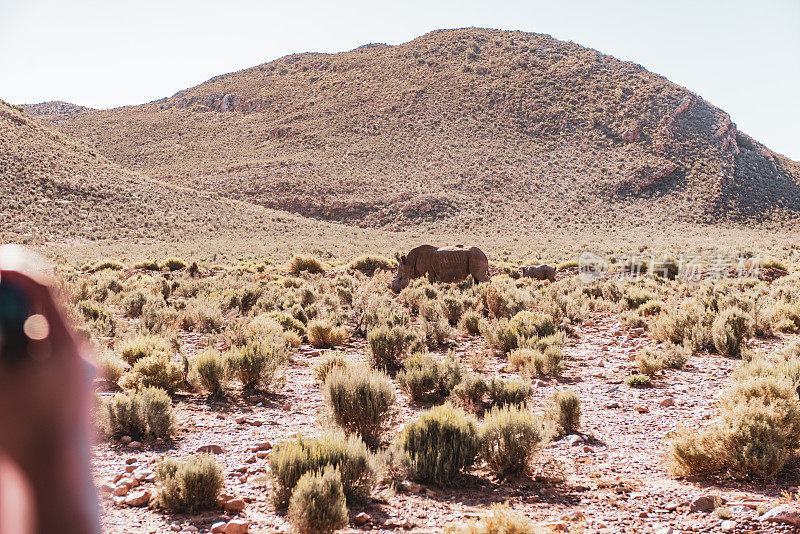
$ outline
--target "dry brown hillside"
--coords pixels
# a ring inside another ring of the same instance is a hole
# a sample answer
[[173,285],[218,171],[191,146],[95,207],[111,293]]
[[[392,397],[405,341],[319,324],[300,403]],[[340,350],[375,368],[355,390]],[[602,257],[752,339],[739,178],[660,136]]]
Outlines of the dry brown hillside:
[[401,46],[369,45],[342,54],[298,54],[214,79],[168,98],[145,105],[59,116],[59,129],[85,141],[113,161],[153,177],[313,217],[387,229],[414,228],[441,231],[515,228],[520,224],[550,230],[560,227],[604,228],[677,221],[698,223],[792,221],[800,208],[799,165],[776,154],[738,130],[728,115],[692,92],[638,66],[547,35],[480,29],[435,31]]
[[194,254],[208,254],[208,250],[231,251],[235,241],[240,250],[252,249],[255,243],[261,253],[300,249],[309,244],[342,253],[356,253],[364,242],[378,239],[370,233],[335,224],[319,222],[230,199],[222,199],[211,193],[203,193],[178,185],[162,183],[121,167],[65,135],[47,128],[34,118],[0,100],[0,241],[73,245],[104,241],[122,244],[129,253],[138,245],[157,243],[197,243]]

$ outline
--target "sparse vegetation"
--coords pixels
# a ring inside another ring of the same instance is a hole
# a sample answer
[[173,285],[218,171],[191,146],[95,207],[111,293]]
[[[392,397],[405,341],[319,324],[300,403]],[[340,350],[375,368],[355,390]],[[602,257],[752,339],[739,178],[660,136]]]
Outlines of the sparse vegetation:
[[288,512],[288,516],[293,527],[301,534],[327,534],[346,527],[348,523],[348,514],[341,476],[337,470],[328,466],[320,472],[307,472],[299,480],[291,496]]
[[334,421],[346,431],[356,433],[368,444],[375,445],[386,422],[386,417],[395,400],[394,392],[391,381],[384,374],[374,371],[369,371],[355,367],[345,368],[337,365],[327,373],[324,386],[326,400],[333,414]]
[[145,388],[140,390],[115,395],[111,398],[102,400],[97,411],[97,424],[103,434],[109,437],[129,436],[135,439],[143,439],[166,438],[171,434],[173,421],[171,400],[165,391],[154,388]]
[[167,511],[173,513],[193,513],[201,510],[215,508],[216,500],[223,486],[224,480],[223,474],[213,455],[202,454],[194,456],[185,462],[179,462],[170,458],[161,461],[156,470],[157,477],[161,484],[161,489],[157,495],[158,504]]

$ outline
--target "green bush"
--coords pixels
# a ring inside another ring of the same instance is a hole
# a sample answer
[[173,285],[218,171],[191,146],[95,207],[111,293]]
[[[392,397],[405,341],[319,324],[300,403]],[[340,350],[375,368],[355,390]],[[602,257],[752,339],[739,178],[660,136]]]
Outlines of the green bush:
[[567,391],[556,391],[553,396],[556,408],[556,420],[561,430],[567,434],[576,432],[580,427],[581,412],[579,395],[575,392],[567,389]]
[[524,346],[534,340],[556,334],[555,324],[552,316],[523,310],[514,315],[510,320],[500,319],[492,325],[485,325],[483,332],[490,346],[504,354],[519,347]]
[[199,297],[189,301],[180,316],[180,325],[184,330],[191,331],[209,333],[219,332],[224,324],[224,320],[219,301],[206,297]]
[[412,478],[419,481],[439,484],[445,486],[452,485],[474,464],[480,443],[480,439],[475,420],[448,403],[433,408],[425,412],[415,421],[406,425],[394,445],[403,464],[407,467]]
[[552,531],[537,527],[524,516],[511,510],[508,504],[502,505],[494,503],[491,507],[491,513],[478,519],[460,520],[444,529],[446,534],[546,534]]
[[158,355],[151,355],[136,361],[132,369],[122,377],[120,384],[124,389],[160,388],[172,396],[184,379],[184,374],[179,366],[165,357]]
[[335,422],[346,431],[358,434],[367,444],[376,445],[390,409],[395,401],[394,389],[390,380],[382,373],[356,368],[334,368],[328,373],[324,385],[326,402],[331,409]]
[[116,384],[124,373],[125,369],[125,364],[121,359],[111,354],[102,354],[97,357],[96,363],[97,375],[100,379]]
[[451,400],[459,406],[471,412],[475,413],[481,410],[484,405],[484,395],[488,392],[489,386],[481,376],[473,373],[468,373],[463,375],[460,381],[452,390],[450,394]]
[[407,327],[399,325],[391,326],[382,325],[372,329],[367,335],[368,350],[371,366],[391,371],[399,368],[405,356],[415,339],[413,332]]
[[329,320],[316,320],[308,323],[307,332],[309,342],[312,346],[320,348],[331,348],[343,344],[347,338],[347,330],[345,326],[337,326]]
[[523,473],[527,470],[534,455],[547,443],[551,435],[551,430],[543,421],[528,410],[512,404],[501,408],[496,407],[491,409],[485,416],[481,432],[481,455],[491,470],[500,477]]
[[157,262],[150,260],[146,260],[135,263],[133,266],[133,269],[140,270],[156,271],[160,270],[159,266],[158,266]]
[[347,527],[349,520],[340,472],[327,465],[322,472],[307,472],[298,481],[290,499],[288,515],[291,524],[299,534],[328,534]]
[[634,374],[626,377],[625,382],[629,386],[637,388],[649,387],[652,385],[650,376],[643,374]]
[[348,267],[351,270],[357,270],[369,275],[372,276],[377,270],[388,271],[392,269],[394,265],[389,259],[380,256],[368,255],[363,255],[351,261]]
[[663,369],[664,365],[663,360],[658,355],[647,349],[643,349],[636,355],[636,365],[640,374],[653,378],[656,374]]
[[182,269],[186,267],[186,263],[184,260],[176,258],[168,258],[160,263],[159,269],[163,271],[174,271]]
[[491,407],[503,407],[509,405],[523,405],[533,392],[533,388],[529,383],[517,380],[506,380],[494,377],[488,382],[488,394]]
[[123,341],[117,348],[121,358],[130,365],[134,365],[140,360],[144,358],[154,356],[166,359],[171,357],[172,351],[169,342],[161,336],[149,335],[142,335]]
[[466,331],[471,334],[476,335],[480,333],[480,325],[481,315],[476,310],[468,309],[463,313],[459,322],[459,328]]
[[452,295],[445,295],[441,302],[441,308],[444,316],[452,327],[458,325],[466,309],[462,300]]
[[144,307],[147,302],[148,298],[142,291],[136,290],[127,295],[122,302],[122,307],[125,314],[130,317],[136,318],[141,316]]
[[237,350],[232,351],[227,360],[230,374],[235,376],[242,382],[244,389],[268,390],[274,384],[276,375],[288,359],[286,347],[282,340],[268,339],[264,341],[252,341]]
[[330,352],[316,361],[312,367],[312,371],[317,381],[323,385],[329,373],[335,368],[346,369],[349,365],[349,361],[339,352]]
[[625,293],[623,297],[626,304],[629,309],[637,309],[649,301],[653,300],[657,297],[653,293],[642,288],[629,288]]
[[91,300],[82,300],[77,303],[77,309],[87,321],[90,328],[101,335],[108,336],[113,336],[115,329],[115,322],[111,310],[104,304]]
[[306,336],[306,327],[303,322],[286,313],[275,313],[269,315],[285,330],[292,330],[302,337]]
[[226,365],[224,357],[217,350],[211,349],[207,349],[191,360],[190,371],[188,375],[188,380],[193,386],[204,390],[213,395],[218,395],[224,392],[223,383],[226,372]]
[[455,355],[449,355],[443,363],[430,356],[415,354],[406,359],[403,365],[403,370],[398,373],[396,377],[401,388],[408,392],[413,400],[418,400],[430,394],[443,395],[449,395],[452,390],[462,379],[463,371]]
[[109,399],[103,399],[97,411],[97,423],[102,433],[108,437],[119,437],[127,435],[134,439],[140,440],[151,439],[160,437],[165,438],[170,437],[173,421],[171,400],[165,391],[153,388],[145,388],[138,391],[117,394]]
[[517,371],[522,371],[524,375],[541,377],[546,376],[552,376],[556,377],[561,375],[563,358],[562,353],[559,347],[554,345],[545,347],[544,352],[534,348],[522,348],[513,350],[509,354],[509,362]]
[[325,270],[321,262],[317,258],[302,256],[294,256],[290,261],[288,268],[289,272],[296,275],[305,272],[312,274],[324,273]]
[[215,508],[217,499],[224,483],[224,476],[213,455],[203,454],[192,456],[188,461],[180,463],[170,458],[161,461],[156,469],[156,475],[161,485],[157,500],[160,506],[170,513],[194,513],[200,510]]
[[93,270],[97,271],[106,270],[121,270],[125,268],[123,264],[115,260],[109,259],[103,259],[93,266]]
[[732,356],[740,356],[743,346],[744,338],[750,334],[752,330],[752,318],[749,314],[738,308],[725,308],[713,322],[712,331],[712,338],[715,348],[720,354]]
[[289,499],[297,483],[305,473],[319,471],[329,465],[339,470],[346,497],[350,499],[359,499],[367,497],[375,478],[375,460],[364,442],[357,436],[346,436],[342,431],[329,431],[313,438],[300,437],[294,440],[278,443],[273,450],[269,460],[270,470],[275,483],[274,500],[276,506],[285,508],[289,503]]

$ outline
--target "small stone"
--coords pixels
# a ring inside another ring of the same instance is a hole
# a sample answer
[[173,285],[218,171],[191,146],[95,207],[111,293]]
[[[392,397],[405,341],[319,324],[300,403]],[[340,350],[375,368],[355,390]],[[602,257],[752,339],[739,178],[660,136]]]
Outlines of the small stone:
[[185,530],[183,531],[190,532],[197,532],[199,531],[198,527],[197,527],[193,525],[189,525],[183,529]]
[[120,440],[121,443],[127,445],[131,443],[132,442],[132,438],[131,437],[126,435],[121,437]]
[[404,480],[401,484],[401,488],[407,492],[412,493],[421,493],[424,491],[424,487],[421,485],[412,481]]
[[248,476],[246,475],[241,475],[238,480],[242,484],[246,483],[248,479]]
[[127,464],[125,468],[125,472],[129,473],[133,473],[138,467],[138,465],[134,464]]
[[178,523],[174,523],[170,525],[170,528],[173,532],[174,531],[178,532],[182,530],[182,526]]
[[647,511],[641,511],[638,515],[639,518],[645,518],[649,517],[649,515]]
[[249,531],[249,521],[236,519],[228,522],[225,526],[224,530],[224,534],[247,534]]
[[135,457],[131,457],[125,460],[127,461],[125,462],[127,465],[134,464],[138,463],[138,459]]
[[245,506],[245,502],[241,499],[233,499],[228,501],[224,505],[224,509],[227,513],[237,514],[244,510]]
[[580,444],[584,441],[584,439],[581,435],[571,434],[573,435],[568,435],[565,439],[569,446],[572,447],[576,446]]
[[785,504],[774,507],[769,510],[758,519],[761,521],[787,524],[795,527],[800,527],[800,513],[792,506]]
[[587,445],[585,445],[582,447],[582,451],[585,453],[588,453],[592,451],[591,447]]
[[619,408],[620,406],[619,402],[615,401],[609,401],[611,402],[607,402],[604,404],[605,408],[610,409]]
[[148,483],[155,482],[156,478],[156,477],[155,473],[151,472],[148,474],[147,474],[143,481]]
[[567,532],[569,531],[569,527],[566,523],[562,522],[555,522],[551,523],[548,523],[547,525],[551,531],[560,532]]
[[130,488],[129,486],[125,484],[121,484],[121,485],[116,486],[111,493],[111,495],[116,496],[124,496],[128,493]]
[[674,501],[667,503],[664,507],[664,509],[671,512],[674,511],[682,505],[682,503],[675,501]]
[[649,413],[649,411],[650,411],[648,407],[643,405],[637,405],[634,409],[639,413]]
[[257,444],[256,445],[258,451],[266,451],[272,449],[272,447],[271,443],[267,441],[268,442],[261,442]]
[[224,449],[220,445],[216,444],[204,444],[196,449],[196,453],[200,453],[215,454],[215,455],[224,453]]
[[718,496],[714,495],[701,495],[693,500],[690,505],[690,513],[699,512],[707,512],[713,510],[725,502],[725,500]]
[[252,455],[246,459],[245,458],[245,463],[255,463],[257,459],[256,455],[254,454]]
[[247,423],[247,418],[244,416],[238,416],[240,417],[236,417],[235,422],[238,424],[243,424]]
[[132,441],[127,444],[127,446],[128,448],[133,449],[137,449],[141,448],[142,444],[141,442],[137,441]]
[[724,532],[731,532],[735,530],[736,528],[736,522],[732,520],[726,520],[721,522],[720,529]]
[[220,534],[225,532],[226,523],[224,522],[217,522],[212,525],[210,532],[213,534]]
[[132,474],[134,479],[140,482],[146,481],[149,476],[154,474],[153,472],[145,469],[136,469]]
[[655,534],[675,534],[676,532],[670,527],[663,527],[655,531]]
[[257,458],[262,459],[267,458],[269,455],[269,451],[260,451],[256,453]]
[[105,494],[111,494],[114,490],[116,486],[114,484],[106,482],[107,483],[104,483],[98,488],[100,493]]
[[354,524],[358,526],[359,526],[363,525],[371,520],[371,517],[367,514],[365,512],[361,512],[354,517]]
[[659,406],[664,407],[670,407],[675,405],[675,401],[673,397],[666,397],[659,401]]
[[137,507],[146,506],[149,502],[151,497],[151,493],[147,490],[142,490],[129,493],[126,497],[125,504],[130,506]]

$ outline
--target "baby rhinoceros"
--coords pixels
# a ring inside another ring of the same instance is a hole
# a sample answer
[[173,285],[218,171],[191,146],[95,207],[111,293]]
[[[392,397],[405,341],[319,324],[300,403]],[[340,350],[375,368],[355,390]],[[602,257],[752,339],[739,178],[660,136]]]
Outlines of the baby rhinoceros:
[[522,276],[532,278],[539,280],[548,280],[552,282],[555,281],[556,275],[556,268],[551,266],[542,264],[543,265],[531,266],[527,266],[522,269]]

